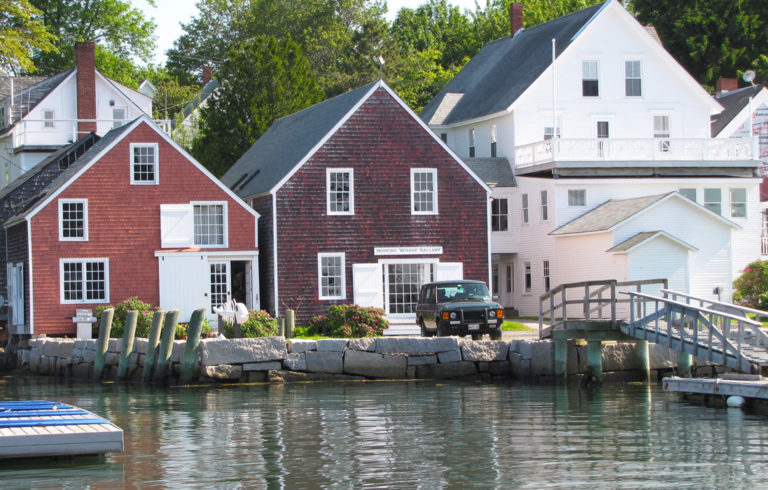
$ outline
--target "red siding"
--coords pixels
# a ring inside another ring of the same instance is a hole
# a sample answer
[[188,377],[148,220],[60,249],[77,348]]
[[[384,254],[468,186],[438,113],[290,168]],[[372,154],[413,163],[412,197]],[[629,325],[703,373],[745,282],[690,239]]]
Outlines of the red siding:
[[[325,313],[331,303],[353,303],[352,265],[356,263],[376,263],[381,258],[393,258],[374,255],[374,247],[395,246],[443,246],[443,254],[426,256],[437,257],[442,262],[462,262],[466,279],[488,280],[487,195],[483,187],[405,110],[383,89],[378,89],[338,131],[277,193],[279,309],[292,308],[297,309],[297,322],[304,325],[313,315]],[[344,252],[346,267],[346,301],[322,301],[318,299],[317,254],[322,252]],[[327,216],[326,211],[326,168],[354,168],[354,216]],[[412,215],[410,211],[410,168],[437,168],[439,215]]]
[[[159,302],[158,261],[153,252],[161,248],[160,223],[160,204],[183,203],[208,200],[227,201],[229,225],[229,250],[255,250],[254,217],[146,124],[142,123],[44,208],[32,220],[32,255],[34,330],[36,334],[66,334],[76,332],[71,320],[76,308],[96,308],[99,304],[60,304],[59,258],[109,258],[110,303],[115,304],[133,295],[156,306]],[[89,238],[87,242],[58,241],[58,199],[68,199],[88,199]],[[159,185],[130,185],[130,143],[155,143],[159,143]]]

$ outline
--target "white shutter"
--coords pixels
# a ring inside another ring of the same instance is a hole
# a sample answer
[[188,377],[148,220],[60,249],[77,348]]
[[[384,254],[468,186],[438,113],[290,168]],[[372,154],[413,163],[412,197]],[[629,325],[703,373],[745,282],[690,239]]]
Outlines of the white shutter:
[[436,273],[436,281],[453,280],[459,280],[463,279],[463,263],[457,263],[441,262],[437,264]]
[[187,248],[193,246],[194,236],[194,227],[193,206],[190,204],[161,204],[160,208],[161,218],[161,248]]
[[377,263],[371,264],[353,264],[353,285],[354,303],[360,306],[384,308],[383,285],[383,281],[381,265]]

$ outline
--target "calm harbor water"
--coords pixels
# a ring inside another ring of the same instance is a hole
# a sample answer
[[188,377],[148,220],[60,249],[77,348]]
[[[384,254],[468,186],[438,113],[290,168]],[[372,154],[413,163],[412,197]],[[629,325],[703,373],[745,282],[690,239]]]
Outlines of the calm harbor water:
[[0,377],[0,399],[48,399],[73,404],[108,418],[125,430],[125,453],[107,455],[103,460],[31,462],[0,462],[0,488],[118,488],[122,487],[307,488],[417,487],[422,488],[511,488],[764,487],[768,485],[768,417],[735,409],[708,408],[683,402],[675,395],[664,393],[659,385],[619,385],[588,393],[575,386],[543,386],[441,382],[351,382],[154,389],[108,383],[95,386],[80,382],[54,382],[44,377]]

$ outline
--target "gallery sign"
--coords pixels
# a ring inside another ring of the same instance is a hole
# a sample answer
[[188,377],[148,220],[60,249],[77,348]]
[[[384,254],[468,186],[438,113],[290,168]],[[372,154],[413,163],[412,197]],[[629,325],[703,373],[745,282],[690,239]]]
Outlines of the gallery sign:
[[443,254],[443,246],[420,246],[416,247],[374,247],[374,255],[378,256],[383,255],[389,256],[394,255],[436,255]]

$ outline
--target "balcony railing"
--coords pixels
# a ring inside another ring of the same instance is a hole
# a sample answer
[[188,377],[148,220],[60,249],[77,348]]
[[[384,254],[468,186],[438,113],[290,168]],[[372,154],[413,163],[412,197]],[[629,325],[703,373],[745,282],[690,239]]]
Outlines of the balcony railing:
[[749,160],[753,158],[753,140],[749,138],[739,138],[665,139],[661,138],[633,139],[598,138],[592,139],[567,139],[556,138],[516,147],[515,152],[515,167],[520,168],[545,163],[561,161],[723,161]]
[[[54,146],[63,145],[75,141],[85,134],[78,131],[78,123],[96,123],[96,133],[102,136],[112,129],[117,128],[132,120],[101,120],[85,119],[77,120],[69,119],[37,120],[25,119],[14,128],[13,137],[13,146],[17,148],[23,146]],[[170,120],[155,120],[154,122],[165,132],[170,134],[171,128]]]

